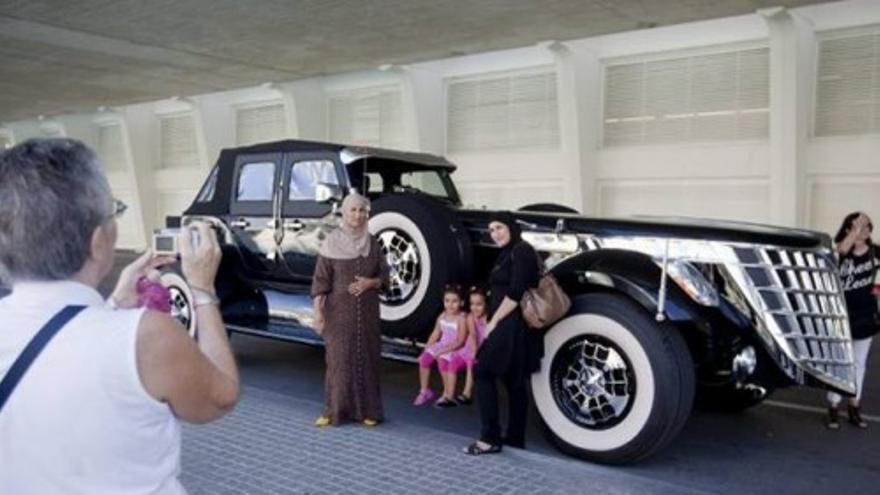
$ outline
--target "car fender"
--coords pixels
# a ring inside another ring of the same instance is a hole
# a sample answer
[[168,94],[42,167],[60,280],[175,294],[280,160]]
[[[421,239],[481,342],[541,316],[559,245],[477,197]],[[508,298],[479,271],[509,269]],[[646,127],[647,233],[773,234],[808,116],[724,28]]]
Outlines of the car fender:
[[[616,292],[624,294],[653,315],[658,314],[661,277],[661,269],[649,257],[644,254],[621,250],[604,249],[585,252],[572,256],[553,266],[551,271],[569,295],[574,298],[581,294],[596,292]],[[704,310],[680,289],[672,280],[668,278],[666,286],[666,297],[661,319],[673,322],[693,322],[699,327],[706,328]]]

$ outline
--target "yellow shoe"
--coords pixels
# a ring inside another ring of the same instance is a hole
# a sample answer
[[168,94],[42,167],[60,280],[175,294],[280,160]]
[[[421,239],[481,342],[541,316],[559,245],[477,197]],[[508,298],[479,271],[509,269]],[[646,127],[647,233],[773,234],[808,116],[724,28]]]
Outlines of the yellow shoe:
[[378,425],[378,421],[374,419],[368,418],[362,421],[363,426],[368,427],[373,427],[377,425]]
[[314,423],[315,427],[323,427],[327,426],[331,424],[331,419],[329,416],[325,416],[321,415],[323,416],[318,417]]

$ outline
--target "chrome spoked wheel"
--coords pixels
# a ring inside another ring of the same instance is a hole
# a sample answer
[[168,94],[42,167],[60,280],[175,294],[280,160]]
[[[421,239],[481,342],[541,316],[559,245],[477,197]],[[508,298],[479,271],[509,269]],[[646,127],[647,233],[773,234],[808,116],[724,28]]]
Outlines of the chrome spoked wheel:
[[631,408],[636,391],[636,380],[631,365],[623,352],[609,340],[597,335],[586,334],[567,342],[556,355],[551,366],[550,378],[554,397],[559,408],[568,419],[585,428],[599,430],[613,427],[625,419]]
[[415,292],[419,285],[422,273],[422,262],[418,247],[415,241],[403,231],[396,229],[388,229],[378,233],[377,239],[386,261],[390,269],[390,280],[388,289],[380,295],[382,302],[389,305],[400,305],[409,300]]

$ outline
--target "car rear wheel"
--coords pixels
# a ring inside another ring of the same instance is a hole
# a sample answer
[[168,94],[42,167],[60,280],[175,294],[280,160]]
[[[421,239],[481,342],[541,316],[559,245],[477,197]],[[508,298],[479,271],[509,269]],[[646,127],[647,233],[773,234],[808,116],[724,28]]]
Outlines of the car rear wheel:
[[533,374],[531,382],[534,399],[549,439],[564,452],[596,462],[618,464],[634,462],[649,456],[667,444],[683,427],[692,408],[695,386],[694,368],[685,342],[674,328],[659,325],[641,308],[623,296],[608,294],[590,294],[575,298],[570,316],[551,327],[545,335],[545,353],[539,372]]

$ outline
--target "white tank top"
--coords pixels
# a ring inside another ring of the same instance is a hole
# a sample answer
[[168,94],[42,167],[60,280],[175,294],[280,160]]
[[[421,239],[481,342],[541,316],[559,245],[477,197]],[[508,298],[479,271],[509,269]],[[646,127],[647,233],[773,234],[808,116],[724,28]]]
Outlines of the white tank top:
[[76,281],[17,283],[10,295],[0,300],[0,376],[4,376],[21,351],[46,321],[70,303],[89,306],[64,327],[45,348],[24,376],[0,413],[0,494],[179,494],[186,493],[178,481],[180,450],[180,428],[168,405],[152,398],[143,387],[137,372],[135,351],[136,331],[143,310],[113,310],[106,308],[100,293]]

